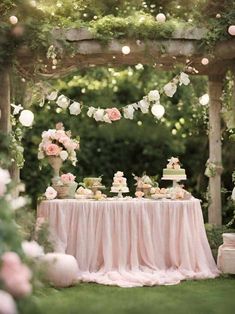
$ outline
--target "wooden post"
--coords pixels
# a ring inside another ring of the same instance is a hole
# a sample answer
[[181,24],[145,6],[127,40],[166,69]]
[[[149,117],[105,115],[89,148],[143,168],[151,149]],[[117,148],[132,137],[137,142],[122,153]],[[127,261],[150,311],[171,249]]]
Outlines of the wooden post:
[[5,133],[9,132],[11,128],[10,119],[10,84],[9,71],[6,67],[5,69],[0,70],[0,131]]
[[210,99],[209,114],[209,158],[210,162],[215,163],[218,167],[215,176],[209,178],[209,185],[210,199],[211,197],[209,208],[209,223],[220,225],[222,224],[222,215],[221,192],[221,183],[222,161],[221,134],[221,99],[222,91],[223,77],[219,76],[209,76],[209,95]]

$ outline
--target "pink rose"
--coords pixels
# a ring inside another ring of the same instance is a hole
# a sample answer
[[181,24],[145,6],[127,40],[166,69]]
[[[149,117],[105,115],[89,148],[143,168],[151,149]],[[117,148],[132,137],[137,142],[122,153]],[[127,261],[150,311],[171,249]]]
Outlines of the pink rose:
[[61,175],[61,179],[64,184],[68,184],[72,182],[74,182],[75,178],[75,176],[73,174],[69,173]]
[[142,198],[144,195],[145,194],[141,191],[137,191],[136,190],[135,195],[137,198]]
[[50,144],[45,147],[45,151],[48,156],[58,156],[61,150],[62,150],[58,145],[54,144]]
[[110,120],[112,121],[116,121],[121,119],[121,115],[120,111],[117,108],[113,107],[115,108],[110,108],[106,109],[106,111]]
[[12,252],[8,252],[2,255],[2,266],[0,272],[0,277],[3,281],[7,291],[16,297],[22,297],[27,295],[31,293],[32,288],[30,282],[29,282],[32,276],[32,274],[30,270],[27,266],[22,263],[19,257],[16,253]]

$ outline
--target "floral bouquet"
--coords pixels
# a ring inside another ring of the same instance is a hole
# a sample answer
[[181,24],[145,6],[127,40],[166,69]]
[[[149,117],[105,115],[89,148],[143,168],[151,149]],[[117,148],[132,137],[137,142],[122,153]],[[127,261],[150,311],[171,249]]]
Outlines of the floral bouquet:
[[[158,183],[156,181],[156,177],[151,177],[145,174],[144,173],[142,177],[135,176],[133,173],[134,178],[136,181],[136,188],[137,192],[140,191],[144,193],[144,196],[149,196],[151,193],[151,189],[158,186]],[[137,197],[139,197],[138,195]]]
[[67,174],[62,174],[57,180],[53,182],[53,187],[48,187],[45,193],[46,198],[49,200],[51,200],[57,197],[58,198],[62,199],[67,198],[74,198],[76,189],[78,184],[75,181],[75,177],[74,175],[70,173],[65,173]]
[[73,139],[71,137],[71,131],[65,131],[62,123],[58,123],[56,126],[56,129],[50,129],[42,133],[42,140],[39,146],[38,159],[42,160],[46,157],[51,164],[55,171],[56,169],[52,164],[51,160],[55,159],[61,159],[61,163],[67,159],[71,161],[75,167],[77,161],[76,154],[76,150],[79,150],[79,138]]

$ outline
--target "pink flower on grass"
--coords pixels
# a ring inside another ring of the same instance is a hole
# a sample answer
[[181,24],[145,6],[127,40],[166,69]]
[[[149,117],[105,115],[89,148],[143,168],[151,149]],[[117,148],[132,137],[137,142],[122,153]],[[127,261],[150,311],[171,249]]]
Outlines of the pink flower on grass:
[[115,108],[110,108],[106,109],[106,111],[110,120],[112,121],[116,121],[121,119],[121,115],[120,111],[117,108],[113,107]]
[[22,297],[26,296],[30,294],[32,290],[32,285],[31,287],[30,281],[32,274],[30,270],[27,266],[22,263],[18,255],[14,252],[6,252],[2,257],[2,266],[0,272],[0,277],[1,279],[4,283],[6,290],[10,293],[15,297]]
[[75,176],[73,175],[74,174],[69,173],[61,175],[61,181],[65,184],[70,184],[68,183],[74,182],[75,178]]
[[46,146],[45,149],[47,155],[50,156],[58,156],[61,150],[62,150],[58,145],[54,144],[50,144]]

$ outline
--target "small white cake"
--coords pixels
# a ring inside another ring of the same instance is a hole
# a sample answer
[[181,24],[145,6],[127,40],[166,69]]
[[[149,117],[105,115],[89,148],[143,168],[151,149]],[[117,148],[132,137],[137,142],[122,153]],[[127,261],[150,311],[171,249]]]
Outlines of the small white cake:
[[127,186],[127,180],[124,176],[123,172],[119,171],[117,172],[116,172],[114,176],[112,185],[111,190],[111,192],[115,193],[119,193],[119,192],[123,193],[127,193],[129,192],[129,188]]

